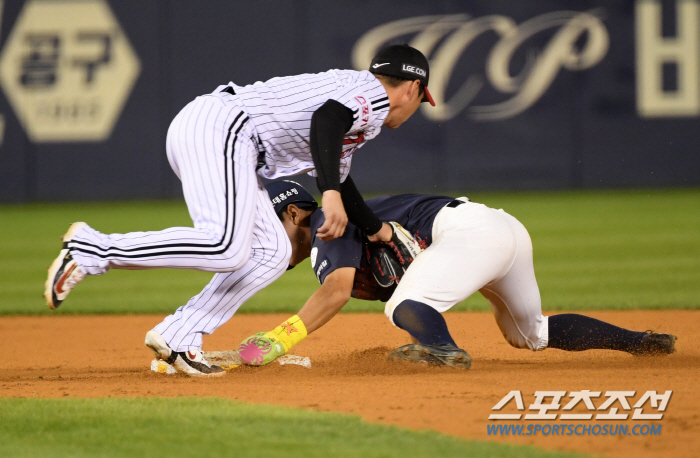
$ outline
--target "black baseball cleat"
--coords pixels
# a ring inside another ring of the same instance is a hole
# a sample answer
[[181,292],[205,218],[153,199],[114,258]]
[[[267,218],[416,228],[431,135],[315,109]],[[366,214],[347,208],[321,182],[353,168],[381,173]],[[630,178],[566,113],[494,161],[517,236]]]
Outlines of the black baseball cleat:
[[639,347],[629,352],[636,356],[654,356],[671,354],[675,352],[675,342],[678,338],[674,335],[663,333],[658,333],[651,331],[646,331],[646,335],[643,337]]
[[157,358],[162,360],[173,366],[177,371],[191,377],[211,378],[224,376],[226,372],[223,368],[209,363],[204,357],[202,351],[198,349],[181,352],[176,352],[172,350],[162,337],[156,332],[152,330],[146,334],[145,343],[154,353]]
[[393,350],[388,357],[388,361],[408,361],[414,363],[418,363],[434,365],[441,365],[469,369],[472,361],[470,355],[464,350],[450,344],[438,345],[408,344]]

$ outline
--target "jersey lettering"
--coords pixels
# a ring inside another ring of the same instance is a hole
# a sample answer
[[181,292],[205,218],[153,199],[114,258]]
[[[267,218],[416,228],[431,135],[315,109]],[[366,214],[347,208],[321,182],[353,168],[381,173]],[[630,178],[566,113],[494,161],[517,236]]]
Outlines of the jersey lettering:
[[316,272],[316,275],[319,281],[320,283],[321,281],[321,276],[323,271],[327,266],[328,268],[329,263],[327,259],[324,259],[320,265],[319,266]]
[[364,134],[365,133],[361,132],[354,137],[348,137],[343,140],[343,146],[350,145],[355,145],[342,153],[341,158],[347,158],[351,156],[359,147],[365,140]]
[[361,110],[360,108],[362,124],[359,126],[360,128],[364,127],[368,124],[369,120],[369,105],[364,97],[360,96],[356,96],[355,98],[360,104]]

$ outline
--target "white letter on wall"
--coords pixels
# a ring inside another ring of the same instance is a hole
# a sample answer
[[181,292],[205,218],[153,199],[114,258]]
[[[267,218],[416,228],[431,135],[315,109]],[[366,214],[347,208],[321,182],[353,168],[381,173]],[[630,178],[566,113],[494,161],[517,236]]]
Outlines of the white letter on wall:
[[[637,108],[641,117],[667,117],[696,116],[700,115],[700,0],[677,0],[677,32],[675,37],[662,37],[662,12],[660,0],[636,0],[636,48],[637,70]],[[663,64],[675,64],[677,68],[677,91],[663,91]]]

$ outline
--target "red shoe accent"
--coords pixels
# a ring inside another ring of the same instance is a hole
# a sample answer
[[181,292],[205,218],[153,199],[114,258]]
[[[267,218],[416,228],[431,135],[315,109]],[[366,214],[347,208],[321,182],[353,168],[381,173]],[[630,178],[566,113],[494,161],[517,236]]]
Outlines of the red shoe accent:
[[67,271],[62,275],[56,284],[56,293],[61,295],[64,291],[63,286],[65,281],[70,275],[77,266],[77,262]]

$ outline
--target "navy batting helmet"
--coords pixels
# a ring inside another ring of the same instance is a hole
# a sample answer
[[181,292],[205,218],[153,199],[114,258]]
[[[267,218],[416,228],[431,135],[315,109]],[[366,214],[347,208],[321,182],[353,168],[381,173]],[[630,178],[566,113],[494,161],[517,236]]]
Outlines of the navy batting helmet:
[[318,206],[317,202],[309,192],[298,183],[288,180],[283,180],[270,183],[265,187],[273,205],[275,213],[279,215],[284,212],[287,206],[293,203],[301,208],[315,210]]

